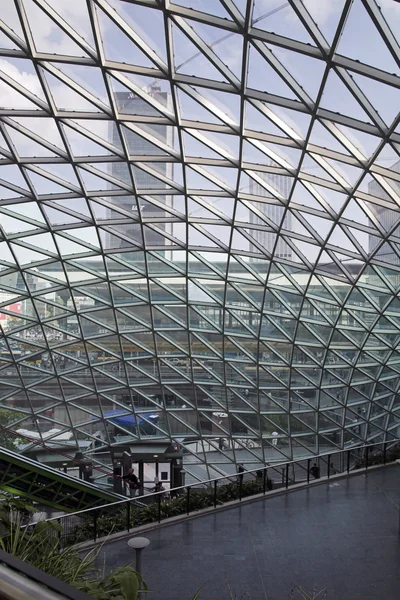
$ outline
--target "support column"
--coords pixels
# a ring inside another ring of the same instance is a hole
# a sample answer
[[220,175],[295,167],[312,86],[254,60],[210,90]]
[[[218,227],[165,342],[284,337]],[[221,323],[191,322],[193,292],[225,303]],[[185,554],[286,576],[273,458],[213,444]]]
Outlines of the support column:
[[121,461],[114,461],[113,468],[113,491],[118,494],[125,495],[124,483],[122,479],[122,466],[120,462]]
[[138,466],[138,478],[140,483],[139,494],[139,495],[143,495],[144,489],[144,465],[143,461],[139,461]]

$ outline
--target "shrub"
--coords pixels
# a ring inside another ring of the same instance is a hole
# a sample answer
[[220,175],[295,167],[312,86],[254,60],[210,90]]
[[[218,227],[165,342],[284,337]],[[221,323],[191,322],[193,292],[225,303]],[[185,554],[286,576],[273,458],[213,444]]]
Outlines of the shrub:
[[99,600],[136,600],[140,591],[147,590],[147,586],[139,574],[129,566],[114,570],[105,577],[99,580],[100,573],[95,567],[95,561],[101,548],[89,552],[81,557],[76,550],[67,546],[61,549],[59,535],[61,528],[57,523],[43,521],[29,527],[29,518],[33,512],[34,507],[12,497],[4,496],[0,499],[0,548],[4,551],[61,580],[91,595]]
[[[396,445],[386,450],[386,454],[382,451],[377,452],[373,454],[370,451],[368,458],[368,465],[370,466],[382,464],[385,462],[392,462],[400,458],[400,445],[396,443]],[[355,469],[365,468],[366,464],[366,456],[356,461],[355,465]]]

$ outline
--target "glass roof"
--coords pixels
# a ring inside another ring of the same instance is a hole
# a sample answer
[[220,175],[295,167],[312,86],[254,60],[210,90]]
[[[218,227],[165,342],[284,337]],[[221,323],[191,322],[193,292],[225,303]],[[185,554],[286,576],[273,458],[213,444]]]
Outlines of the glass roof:
[[397,438],[399,425],[400,323],[400,5],[393,0],[192,0],[87,0],[17,0],[4,3],[0,28],[0,440],[6,446],[26,453],[35,441],[54,449],[64,441],[90,452],[126,442],[178,441],[185,450],[185,469],[199,479],[234,471],[238,462],[248,466],[330,451],[362,442]]

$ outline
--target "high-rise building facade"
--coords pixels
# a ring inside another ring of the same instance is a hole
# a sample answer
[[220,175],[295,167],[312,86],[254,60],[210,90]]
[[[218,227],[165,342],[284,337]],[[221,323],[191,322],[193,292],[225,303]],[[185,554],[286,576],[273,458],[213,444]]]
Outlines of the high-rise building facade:
[[[396,211],[371,203],[370,208],[373,213],[376,220],[384,230],[384,232],[391,235],[400,236],[400,225],[395,226],[399,221],[399,215]],[[368,248],[369,254],[373,254],[376,259],[389,264],[396,265],[400,265],[400,257],[387,242],[382,244],[380,237],[371,233],[369,236],[369,241]],[[370,195],[386,201],[393,202],[389,195],[377,181],[371,180],[368,185],[368,192]],[[400,161],[397,161],[390,169],[400,174]],[[390,185],[400,193],[400,186],[392,180]],[[371,231],[376,231],[375,224],[370,220]],[[375,249],[380,246],[378,250]]]
[[[290,247],[282,237],[274,232],[267,232],[262,229],[267,227],[266,222],[261,219],[251,211],[249,211],[249,220],[251,224],[260,226],[260,229],[252,229],[251,234],[258,244],[262,246],[266,253],[278,258],[292,259],[292,251]],[[275,226],[290,230],[292,229],[292,217],[289,211],[285,212],[285,208],[279,205],[264,203],[257,203],[257,207]],[[271,186],[284,198],[288,198],[291,182],[290,178],[276,174],[267,173],[259,175]],[[268,191],[261,185],[251,179],[249,189],[250,194],[260,197],[269,197]],[[260,252],[260,249],[254,244],[250,244],[250,252]],[[253,262],[257,258],[251,258]]]
[[[112,176],[121,181],[131,185],[132,175],[137,194],[137,198],[130,195],[110,197],[110,202],[116,207],[123,209],[131,214],[135,222],[127,225],[123,224],[113,225],[106,236],[106,249],[138,250],[142,248],[151,248],[165,252],[161,249],[166,245],[166,239],[159,231],[166,231],[165,223],[156,221],[167,216],[163,208],[151,202],[151,198],[164,205],[167,201],[165,191],[168,187],[166,183],[160,179],[132,164],[130,174],[127,162],[116,162],[110,164],[110,171]],[[163,144],[170,143],[170,129],[165,125],[145,124],[142,128],[143,136],[123,126],[123,134],[130,157],[134,157],[136,161],[143,157],[156,156],[160,158],[166,153],[146,138],[146,131],[150,137],[155,138]],[[131,92],[115,92],[118,112],[123,115],[157,116],[159,114],[153,106],[140,97]],[[158,173],[162,177],[172,178],[172,164],[158,160],[153,163],[148,161],[142,163]],[[157,86],[152,86],[148,93],[160,104],[167,107],[168,95]],[[115,123],[112,123],[110,130],[110,140],[116,147],[121,148],[120,134]],[[108,219],[119,219],[120,213],[109,208],[108,213]],[[146,223],[156,223],[159,232],[147,227]]]

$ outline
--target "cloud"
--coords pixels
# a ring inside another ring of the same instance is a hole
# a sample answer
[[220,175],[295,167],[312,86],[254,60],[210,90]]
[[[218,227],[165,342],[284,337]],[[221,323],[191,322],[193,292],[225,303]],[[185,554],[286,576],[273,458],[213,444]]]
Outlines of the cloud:
[[378,4],[383,11],[385,17],[387,17],[389,12],[393,15],[400,16],[400,5],[398,2],[391,0],[378,0]]
[[[26,4],[26,8],[36,48],[39,51],[49,52],[60,54],[76,54],[77,49],[80,55],[82,53],[68,35],[63,33],[55,21],[51,19],[37,6],[30,2]],[[79,35],[90,42],[92,38],[89,18],[85,2],[67,2],[64,0],[52,0],[49,4]]]
[[[40,83],[35,74],[30,73],[23,68],[26,64],[26,62],[21,60],[19,63],[22,68],[18,69],[16,65],[8,60],[0,58],[0,70],[5,73],[28,90],[40,98],[44,99]],[[30,101],[26,99],[12,88],[3,82],[0,82],[0,98],[1,106],[5,107],[22,108],[32,108]]]
[[[331,0],[304,0],[304,3],[310,14],[318,25],[322,25],[328,21],[330,17],[338,13],[338,3],[336,3]],[[341,9],[339,5],[340,13]]]
[[[306,7],[313,19],[320,25],[324,24],[332,15],[338,12],[338,3],[331,0],[303,0]],[[263,0],[258,4],[259,8],[258,13],[263,14],[261,9],[266,12],[272,11],[282,5],[281,4],[277,5],[277,0]],[[287,7],[278,13],[277,13],[282,20],[291,21],[297,20],[297,17],[290,6],[289,2],[287,2]],[[266,24],[266,20],[260,22]]]

